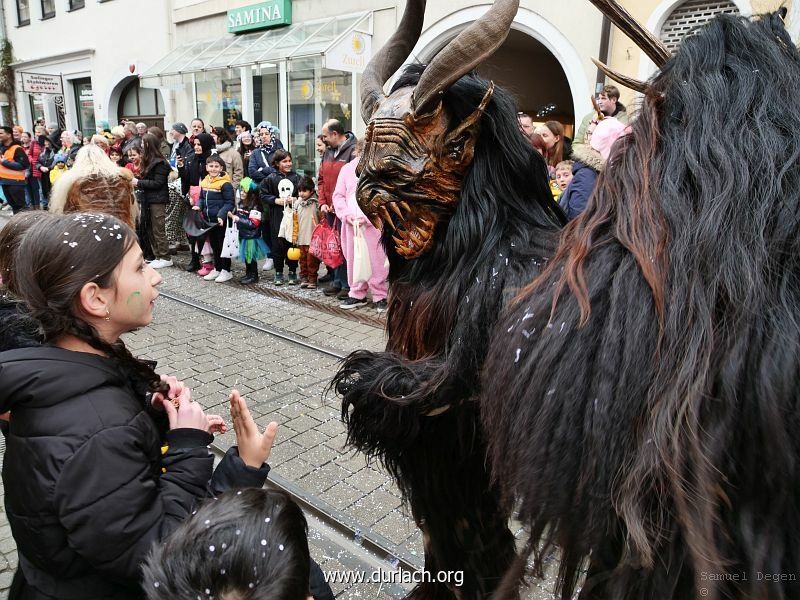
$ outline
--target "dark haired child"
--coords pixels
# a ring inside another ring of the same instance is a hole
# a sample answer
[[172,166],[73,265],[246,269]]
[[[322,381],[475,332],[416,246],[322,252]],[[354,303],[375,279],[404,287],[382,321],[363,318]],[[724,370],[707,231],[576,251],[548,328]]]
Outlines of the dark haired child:
[[144,589],[148,600],[193,600],[197,598],[251,598],[285,600],[305,600],[311,595],[318,600],[332,599],[333,595],[318,566],[310,558],[307,537],[307,522],[298,505],[282,492],[265,489],[249,489],[238,492],[229,492],[205,503],[194,516],[174,531],[165,542],[154,547],[144,566]]
[[109,151],[109,157],[112,162],[121,167],[125,166],[123,163],[123,159],[120,149],[115,147],[111,147]]
[[259,189],[260,198],[264,207],[264,212],[269,214],[270,249],[275,271],[273,283],[277,285],[282,285],[284,281],[284,265],[288,265],[288,284],[293,285],[298,283],[297,272],[298,261],[286,259],[287,251],[292,243],[279,236],[280,227],[284,212],[284,207],[291,206],[296,199],[297,189],[300,179],[293,167],[291,154],[280,148],[273,153],[273,166],[277,171],[268,175],[261,183]]
[[150,323],[162,276],[145,263],[133,230],[118,219],[103,214],[75,213],[42,218],[26,232],[15,256],[14,287],[42,333],[44,345],[0,352],[0,412],[12,411],[3,467],[5,507],[20,559],[10,595],[12,599],[87,600],[132,600],[141,598],[141,566],[151,548],[188,517],[197,503],[211,491],[218,494],[236,487],[262,487],[269,469],[266,464],[278,425],[272,422],[262,435],[237,390],[229,396],[238,446],[227,453],[215,471],[207,445],[213,440],[212,431],[224,431],[222,418],[206,415],[198,403],[192,401],[191,390],[176,379],[157,375],[151,364],[131,356],[120,336]]
[[215,222],[219,225],[209,231],[209,242],[213,253],[214,269],[203,277],[205,281],[226,282],[232,279],[231,268],[231,259],[221,257],[228,213],[232,212],[235,207],[235,193],[229,176],[225,171],[225,164],[223,159],[217,155],[210,155],[205,162],[205,169],[207,174],[200,184],[201,189],[198,206],[192,208],[202,210],[206,221]]
[[298,231],[296,243],[301,249],[300,270],[301,288],[316,289],[320,260],[308,251],[314,229],[319,222],[319,204],[315,192],[314,181],[308,176],[304,176],[299,182],[297,191],[298,199],[295,204],[298,221]]
[[239,235],[239,259],[245,263],[246,274],[239,282],[246,285],[258,282],[259,278],[257,261],[269,255],[270,249],[261,237],[262,209],[257,184],[248,177],[240,181],[240,189],[244,195],[235,213],[230,211],[229,216],[237,226]]

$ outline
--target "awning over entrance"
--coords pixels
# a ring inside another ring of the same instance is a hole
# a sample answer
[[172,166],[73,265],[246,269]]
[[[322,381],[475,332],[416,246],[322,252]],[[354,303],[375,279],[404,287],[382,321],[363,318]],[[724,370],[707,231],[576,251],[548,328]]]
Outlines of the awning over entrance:
[[372,10],[361,13],[296,23],[283,28],[234,36],[229,35],[216,39],[206,40],[185,44],[174,49],[140,75],[141,85],[147,87],[168,87],[184,85],[194,74],[195,79],[207,73],[253,65],[273,68],[278,62],[304,57],[323,56],[341,40],[354,31],[371,34],[372,20]]

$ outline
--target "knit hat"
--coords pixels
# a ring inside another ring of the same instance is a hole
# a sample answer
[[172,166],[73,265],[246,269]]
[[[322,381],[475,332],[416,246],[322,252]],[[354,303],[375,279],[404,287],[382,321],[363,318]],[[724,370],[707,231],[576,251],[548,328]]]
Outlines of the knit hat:
[[171,129],[172,129],[183,135],[185,135],[188,133],[188,129],[186,125],[180,122],[177,122],[172,125]]
[[54,164],[61,163],[66,163],[68,158],[66,154],[62,153],[56,153],[53,159]]
[[627,133],[627,126],[614,117],[608,117],[598,122],[591,138],[590,147],[597,151],[600,155],[603,161],[607,160],[613,145],[616,141]]

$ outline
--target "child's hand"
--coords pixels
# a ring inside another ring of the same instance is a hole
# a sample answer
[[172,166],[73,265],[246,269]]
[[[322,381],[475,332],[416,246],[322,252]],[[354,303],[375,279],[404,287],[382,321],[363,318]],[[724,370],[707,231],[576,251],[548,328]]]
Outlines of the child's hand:
[[206,431],[211,434],[222,433],[227,433],[227,426],[224,420],[221,416],[215,415],[206,415],[208,425]]
[[219,225],[223,225],[223,219],[218,217],[217,220],[217,221]]
[[277,432],[278,424],[270,421],[262,435],[253,419],[245,401],[241,396],[238,390],[234,389],[229,396],[231,415],[236,436],[239,455],[246,465],[259,469],[269,458]]
[[199,211],[200,209],[200,207],[195,205],[196,206],[192,206],[192,210]]
[[330,209],[329,208],[328,206],[323,204],[319,208],[320,212],[324,214],[328,213]]
[[191,394],[190,390],[183,382],[172,376],[160,375],[161,381],[165,383],[169,388],[166,394],[159,392],[152,393],[151,401],[151,405],[157,409],[163,408],[162,402],[172,402],[175,404],[180,395],[186,390],[189,390],[189,394]]
[[167,414],[170,430],[184,428],[198,429],[206,432],[208,428],[208,420],[201,407],[198,403],[191,400],[191,392],[189,388],[185,388],[177,400],[177,407],[172,401],[166,400],[162,400],[162,404]]

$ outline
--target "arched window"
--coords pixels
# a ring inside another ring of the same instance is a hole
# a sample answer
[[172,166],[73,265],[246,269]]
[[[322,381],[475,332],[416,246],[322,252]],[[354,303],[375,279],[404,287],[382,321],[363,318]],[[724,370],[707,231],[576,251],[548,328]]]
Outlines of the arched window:
[[738,14],[738,10],[735,4],[729,0],[689,0],[676,8],[668,17],[661,29],[660,38],[672,52],[676,51],[682,39],[693,30],[701,26],[719,14]]
[[126,86],[121,95],[118,106],[118,120],[126,119],[138,122],[143,122],[149,126],[164,127],[164,103],[159,90],[140,87],[138,78],[133,78],[131,82]]

